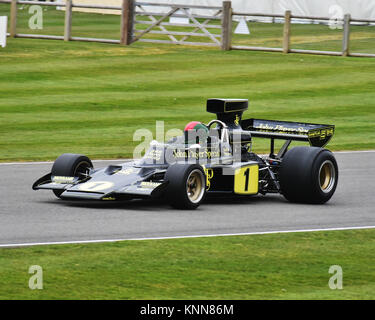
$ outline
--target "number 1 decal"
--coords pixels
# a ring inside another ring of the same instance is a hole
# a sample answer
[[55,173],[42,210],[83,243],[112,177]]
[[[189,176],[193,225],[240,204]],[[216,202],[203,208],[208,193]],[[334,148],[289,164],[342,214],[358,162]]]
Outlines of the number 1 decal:
[[258,165],[252,164],[236,169],[234,179],[234,193],[239,194],[249,195],[258,193],[259,175],[259,169]]
[[106,190],[112,188],[114,185],[114,183],[105,181],[98,181],[94,182],[87,182],[82,184],[78,186],[78,189],[82,191],[94,192]]
[[245,192],[247,192],[249,188],[249,180],[250,172],[250,168],[247,168],[244,174],[245,178],[246,176],[245,183]]

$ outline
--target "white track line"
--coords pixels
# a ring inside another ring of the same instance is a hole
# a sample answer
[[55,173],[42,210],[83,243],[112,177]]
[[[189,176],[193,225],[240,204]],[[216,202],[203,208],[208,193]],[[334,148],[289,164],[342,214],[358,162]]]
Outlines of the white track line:
[[314,232],[333,231],[354,230],[371,229],[375,229],[375,226],[360,226],[358,227],[341,227],[333,228],[311,229],[289,230],[273,231],[255,232],[243,233],[223,234],[201,235],[172,236],[168,237],[161,237],[139,238],[117,239],[91,240],[66,241],[62,242],[49,242],[31,243],[9,244],[0,244],[0,248],[24,247],[35,246],[53,245],[74,244],[81,244],[104,243],[109,243],[124,241],[134,241],[157,240],[182,239],[191,238],[198,238],[219,237],[238,236],[259,235],[276,234],[293,233]]
[[[43,162],[5,162],[1,163],[0,161],[0,166],[15,165],[36,165],[51,164],[55,163],[52,161],[47,161]],[[352,154],[359,153],[374,153],[375,151],[375,150],[360,150],[358,151],[336,151],[333,153],[342,154],[349,154],[354,153]],[[105,159],[103,160],[99,159],[97,160],[91,160],[94,162],[117,162],[121,161],[122,162],[127,162],[133,160],[131,159]]]
[[[53,161],[47,161],[43,162],[12,162],[6,163],[8,162],[0,163],[0,166],[15,165],[37,165],[52,164],[55,162]],[[99,159],[100,160],[92,160],[92,162],[121,162],[127,162],[132,160],[130,159],[107,159],[103,160]]]
[[334,151],[333,153],[343,154],[358,153],[371,153],[375,152],[375,150],[360,150],[356,151]]

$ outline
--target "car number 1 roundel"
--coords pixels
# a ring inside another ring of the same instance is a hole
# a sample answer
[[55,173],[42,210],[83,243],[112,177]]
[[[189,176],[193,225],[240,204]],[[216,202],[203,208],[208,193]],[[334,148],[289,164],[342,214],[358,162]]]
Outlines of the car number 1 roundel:
[[259,169],[258,165],[249,165],[238,169],[236,169],[234,177],[234,192],[237,194],[258,194],[259,173]]
[[89,192],[94,192],[103,191],[112,188],[114,185],[114,183],[105,181],[97,181],[93,182],[87,182],[80,185],[78,187],[79,190]]

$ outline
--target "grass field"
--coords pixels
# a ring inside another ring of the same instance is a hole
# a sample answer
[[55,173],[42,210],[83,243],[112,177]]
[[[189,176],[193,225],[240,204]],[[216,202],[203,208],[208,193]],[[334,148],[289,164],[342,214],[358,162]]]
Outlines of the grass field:
[[[375,299],[375,264],[373,250],[375,243],[375,230],[357,230],[308,233],[188,239],[145,241],[129,241],[107,244],[49,246],[18,249],[0,249],[0,299]],[[28,270],[31,265],[40,265],[43,269],[44,290],[29,290],[28,285],[29,277]],[[327,284],[331,276],[328,272],[331,265],[340,265],[343,271],[343,290],[331,290]]]
[[[372,127],[375,120],[375,80],[373,76],[375,69],[375,59],[332,57],[237,51],[227,52],[199,47],[135,44],[128,48],[116,45],[23,39],[9,39],[8,46],[0,51],[0,161],[39,160],[51,160],[65,152],[83,153],[93,158],[106,158],[131,157],[134,147],[138,142],[133,142],[133,134],[136,129],[145,128],[155,131],[155,120],[164,120],[166,129],[181,128],[190,120],[209,121],[213,116],[205,112],[205,100],[211,97],[246,98],[250,99],[250,108],[244,117],[251,117],[336,124],[336,133],[329,147],[334,150],[375,149],[375,132]],[[118,30],[118,17],[78,13],[74,13],[73,35],[115,37]],[[63,22],[63,12],[49,11],[45,12],[43,33],[57,33]],[[266,42],[273,29],[281,26],[264,24],[253,30],[254,37],[260,33]],[[20,32],[27,32],[27,9],[19,13]],[[255,151],[264,151],[267,146],[265,141],[255,141]],[[315,48],[325,48],[324,34],[321,42],[317,41],[318,33],[313,40]],[[310,30],[306,37],[307,42],[316,27],[320,30],[324,26],[307,26],[302,27]],[[3,14],[7,12],[7,5],[1,5],[0,10]]]
[[[94,158],[131,158],[135,144],[133,134],[139,128],[155,129],[155,120],[165,120],[165,129],[182,128],[190,120],[210,121],[213,116],[205,112],[205,100],[210,97],[249,98],[250,106],[244,117],[249,117],[336,124],[336,133],[329,147],[334,150],[375,149],[375,78],[375,59],[333,57],[237,51],[223,52],[213,48],[136,44],[128,48],[104,44],[22,39],[8,39],[8,46],[0,51],[0,161],[52,160],[64,152],[82,153]],[[373,250],[375,243],[375,230],[350,231],[150,241],[103,244],[50,246],[0,250],[0,299],[375,299]],[[340,31],[331,31],[326,26],[293,25],[293,48],[340,50]],[[119,17],[74,13],[73,36],[119,38]],[[283,26],[276,24],[251,24],[252,37],[234,36],[234,44],[280,46]],[[34,31],[27,29],[28,6],[19,11],[19,32],[63,35],[63,12],[45,10],[44,30]],[[351,48],[359,52],[375,52],[374,29],[370,27],[356,27]],[[44,289],[31,291],[28,287],[30,265],[41,265],[44,271]],[[341,265],[344,271],[344,290],[330,290],[328,285],[330,265]],[[266,142],[256,140],[255,151],[266,151]],[[7,14],[10,6],[0,4],[0,15]]]

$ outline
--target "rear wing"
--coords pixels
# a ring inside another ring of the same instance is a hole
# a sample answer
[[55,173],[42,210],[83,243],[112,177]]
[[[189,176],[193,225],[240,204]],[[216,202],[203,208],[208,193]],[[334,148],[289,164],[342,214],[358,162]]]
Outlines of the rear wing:
[[307,141],[311,146],[320,147],[324,147],[330,140],[334,134],[335,126],[333,125],[314,124],[295,122],[279,121],[256,119],[247,119],[241,121],[241,126],[243,130],[248,130],[253,137],[299,141]]

